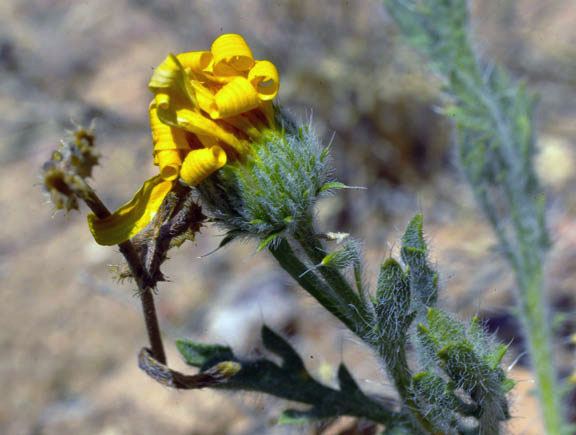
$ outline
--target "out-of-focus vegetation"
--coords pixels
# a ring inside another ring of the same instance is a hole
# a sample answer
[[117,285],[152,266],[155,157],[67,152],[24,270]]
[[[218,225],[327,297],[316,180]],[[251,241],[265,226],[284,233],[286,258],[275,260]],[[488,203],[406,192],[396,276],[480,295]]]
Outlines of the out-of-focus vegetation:
[[[131,285],[118,289],[103,266],[121,261],[93,243],[83,218],[72,214],[67,225],[61,215],[49,222],[50,206],[40,207],[41,189],[35,185],[37,171],[72,120],[84,123],[96,117],[103,165],[95,170],[94,183],[112,209],[125,201],[143,180],[153,173],[147,111],[150,94],[145,87],[153,68],[169,53],[203,48],[221,33],[241,32],[261,57],[274,61],[281,73],[280,103],[302,117],[310,117],[328,142],[332,136],[338,176],[346,184],[367,186],[367,192],[349,191],[325,201],[319,212],[327,229],[349,231],[359,238],[371,234],[365,245],[372,265],[390,248],[409,214],[424,210],[435,256],[446,269],[441,271],[449,295],[442,303],[470,314],[479,313],[507,342],[518,334],[507,310],[511,305],[512,278],[490,250],[494,242],[454,167],[449,126],[436,112],[439,82],[429,74],[424,59],[405,47],[380,2],[278,0],[218,1],[180,1],[108,0],[102,1],[10,0],[0,4],[0,105],[3,110],[0,120],[0,217],[0,271],[2,279],[0,330],[0,390],[0,430],[6,433],[247,433],[290,433],[291,429],[269,426],[279,407],[250,396],[225,396],[211,392],[192,392],[182,396],[160,389],[136,370],[136,352],[146,339]],[[337,324],[282,276],[264,255],[253,255],[255,246],[237,246],[198,260],[220,242],[214,231],[207,229],[197,242],[179,251],[165,272],[175,280],[160,288],[159,313],[168,338],[185,335],[203,341],[230,343],[247,354],[255,350],[263,321],[288,336],[302,354],[308,356],[308,369],[329,382],[343,359],[367,389],[386,382],[370,355],[338,331]],[[575,184],[576,102],[575,5],[570,1],[477,2],[473,17],[482,51],[526,80],[530,88],[541,95],[537,116],[542,133],[539,168],[551,200],[551,227],[555,242],[550,261],[549,283],[557,314],[566,313],[557,331],[563,337],[574,331],[574,262],[576,258],[576,209],[572,192]],[[529,397],[531,383],[519,384],[518,399],[510,429],[540,432]],[[575,364],[572,354],[560,353],[563,371],[569,373]],[[521,362],[513,373],[516,379],[530,379]],[[459,222],[458,230],[443,225],[448,219]],[[515,339],[512,350],[519,355],[523,346]]]

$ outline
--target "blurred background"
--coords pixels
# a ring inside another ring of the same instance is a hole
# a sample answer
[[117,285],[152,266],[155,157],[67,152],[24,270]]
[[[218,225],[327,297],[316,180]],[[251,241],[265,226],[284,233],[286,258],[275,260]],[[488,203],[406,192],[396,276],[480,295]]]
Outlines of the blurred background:
[[[514,393],[510,433],[542,434],[532,394],[533,385],[511,310],[513,303],[511,273],[494,248],[494,236],[482,219],[457,168],[450,127],[435,110],[441,104],[440,83],[427,69],[426,61],[403,44],[379,0],[246,0],[241,2],[197,0],[5,0],[0,3],[0,243],[0,432],[8,434],[255,434],[370,433],[347,418],[323,427],[277,427],[273,421],[288,404],[268,397],[207,391],[174,392],[151,381],[137,367],[136,354],[147,340],[134,284],[115,282],[109,266],[121,262],[118,252],[93,243],[85,222],[86,209],[67,217],[54,211],[42,193],[38,171],[68,129],[96,118],[97,146],[103,157],[91,183],[110,209],[123,204],[156,169],[152,165],[147,109],[151,96],[146,87],[152,71],[168,53],[207,49],[221,33],[242,33],[258,59],[273,60],[281,74],[280,102],[302,119],[310,120],[326,143],[331,141],[338,180],[368,189],[343,191],[321,203],[318,212],[323,231],[344,231],[364,240],[370,279],[375,282],[380,260],[393,251],[409,218],[422,211],[433,258],[438,264],[443,285],[442,304],[468,318],[477,313],[511,348],[508,364],[520,357],[510,376],[520,381]],[[189,372],[175,351],[172,340],[179,337],[232,345],[241,356],[260,352],[259,329],[263,322],[290,338],[315,376],[331,384],[339,362],[344,360],[366,391],[387,391],[389,383],[369,352],[280,271],[265,252],[256,253],[254,244],[237,244],[200,259],[218,245],[222,235],[208,226],[196,241],[176,250],[163,269],[172,281],[159,288],[158,308],[171,366]],[[475,33],[481,53],[511,70],[541,96],[536,121],[540,130],[538,167],[549,199],[549,223],[555,243],[547,269],[551,302],[565,321],[557,331],[562,375],[570,374],[576,360],[567,339],[576,326],[573,321],[576,269],[576,35],[576,1],[484,0],[473,11]]]

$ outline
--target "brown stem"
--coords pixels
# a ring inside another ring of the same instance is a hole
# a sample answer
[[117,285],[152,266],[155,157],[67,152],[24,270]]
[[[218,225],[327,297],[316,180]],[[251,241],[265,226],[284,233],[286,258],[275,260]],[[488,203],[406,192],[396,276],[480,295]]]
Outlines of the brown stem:
[[[138,287],[146,326],[151,347],[151,353],[155,360],[162,364],[166,364],[166,357],[157,317],[153,294],[152,292],[153,286],[150,277],[139,258],[134,247],[129,240],[118,245],[120,251],[124,257],[129,267],[130,271],[136,282]],[[87,183],[80,189],[82,198],[89,207],[100,220],[111,215],[108,209]]]
[[233,361],[224,361],[217,364],[210,368],[195,375],[187,375],[171,369],[153,358],[149,349],[143,347],[138,355],[139,367],[150,377],[163,385],[177,389],[196,389],[213,386],[220,383],[224,382],[229,378],[233,376],[241,369],[241,365],[237,362]]

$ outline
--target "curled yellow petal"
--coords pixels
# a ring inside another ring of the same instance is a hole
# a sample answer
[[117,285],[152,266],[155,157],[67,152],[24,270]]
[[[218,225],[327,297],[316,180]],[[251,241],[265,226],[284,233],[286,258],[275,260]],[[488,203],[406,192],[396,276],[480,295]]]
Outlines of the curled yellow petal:
[[169,94],[161,92],[157,94],[156,95],[153,104],[157,107],[159,107],[165,109],[169,107],[170,102],[170,98]]
[[165,180],[171,181],[178,178],[179,170],[182,164],[182,160],[180,154],[177,150],[164,150],[156,153],[155,159],[160,169],[160,176]]
[[208,113],[214,105],[214,93],[218,91],[215,89],[213,93],[209,87],[198,81],[193,81],[192,84],[193,88],[194,88],[198,106],[201,109]]
[[135,195],[131,201],[121,207],[110,216],[103,219],[99,219],[92,213],[87,216],[89,227],[97,243],[104,245],[113,245],[121,243],[131,238],[146,227],[154,217],[162,204],[162,202],[173,186],[173,182],[164,180],[158,175],[147,180]]
[[154,146],[154,153],[164,150],[173,150],[177,149],[188,150],[189,148],[186,138],[186,133],[182,130],[163,123],[158,116],[158,110],[154,101],[149,108],[150,123]]
[[243,37],[237,34],[223,34],[212,43],[211,51],[214,58],[214,64],[213,69],[216,74],[220,74],[229,75],[235,71],[240,72],[249,70],[254,64],[254,59],[250,49]]
[[169,54],[165,60],[155,69],[148,85],[148,87],[152,92],[157,93],[171,94],[185,101],[195,102],[194,92],[190,84],[183,67],[175,55]]
[[227,160],[226,154],[222,148],[215,146],[216,147],[194,150],[189,152],[184,161],[181,170],[180,175],[183,181],[189,185],[194,186],[201,182],[207,177],[225,165]]
[[181,64],[185,68],[189,68],[193,72],[200,72],[206,69],[210,64],[212,60],[212,53],[209,51],[196,51],[192,52],[189,52],[178,54],[177,57]]
[[197,111],[188,109],[174,104],[169,110],[158,110],[158,115],[161,121],[172,126],[181,128],[199,136],[212,136],[228,145],[236,150],[239,154],[243,155],[250,151],[250,144],[247,140],[241,139],[234,133],[219,123],[203,115]]
[[255,65],[250,70],[248,74],[248,79],[255,88],[259,98],[263,101],[271,100],[277,95],[279,88],[279,75],[275,66],[272,62],[265,60],[260,61],[256,61]]
[[214,97],[214,101],[209,113],[213,119],[221,119],[237,115],[248,111],[257,108],[261,102],[255,89],[247,79],[242,77],[238,77],[221,88]]

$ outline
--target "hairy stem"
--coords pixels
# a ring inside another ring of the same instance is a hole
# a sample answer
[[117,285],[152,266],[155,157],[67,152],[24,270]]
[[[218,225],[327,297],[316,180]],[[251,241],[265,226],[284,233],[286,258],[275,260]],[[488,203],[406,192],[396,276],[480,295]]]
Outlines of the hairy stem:
[[542,404],[545,426],[550,434],[560,434],[567,433],[563,417],[564,408],[561,399],[554,362],[554,351],[548,316],[548,307],[542,289],[542,279],[540,270],[534,270],[525,280],[525,286],[521,290],[521,317],[526,333],[526,338],[531,352],[533,369],[535,373]]
[[414,419],[413,423],[422,431],[433,434],[436,433],[432,425],[420,411],[418,405],[411,396],[409,388],[411,381],[411,373],[409,369],[404,344],[393,346],[389,344],[379,346],[378,352],[385,365],[387,372],[392,379],[398,393],[401,398],[404,405],[408,412]]
[[[152,355],[154,359],[162,364],[166,364],[166,357],[156,312],[150,277],[143,266],[131,242],[127,241],[118,245],[120,251],[124,257],[135,280],[138,287],[146,327],[150,343]],[[83,200],[99,219],[105,218],[111,215],[110,212],[93,190],[86,183],[79,191]]]
[[[355,320],[355,328],[352,330],[365,340],[362,332],[365,328],[366,319],[368,318],[366,305],[358,293],[355,292],[346,278],[336,269],[322,266],[319,266],[317,270],[339,299],[343,309]],[[328,253],[324,248],[315,233],[311,223],[310,225],[301,227],[295,234],[295,239],[302,248],[310,261],[315,265],[319,265]]]
[[270,247],[270,251],[282,268],[292,276],[301,287],[317,300],[320,304],[341,321],[352,331],[358,334],[357,327],[351,320],[345,311],[342,310],[331,289],[311,270],[298,259],[289,243],[283,238],[280,243]]
[[[369,344],[373,343],[367,339],[363,324],[359,324],[343,310],[339,301],[332,296],[333,291],[337,292],[341,289],[338,287],[330,289],[314,272],[309,270],[298,258],[286,240],[282,240],[279,244],[270,247],[270,251],[279,263],[301,286],[320,302],[320,304],[340,320],[353,332]],[[414,418],[414,424],[426,432],[433,433],[432,425],[427,420],[418,410],[417,405],[410,396],[409,387],[411,380],[411,374],[408,367],[404,346],[385,346],[379,345],[379,352],[380,356],[384,362],[387,370],[394,382],[397,390],[408,411]],[[331,279],[332,283],[341,284],[344,279],[341,275],[337,280]],[[304,243],[316,250],[318,246],[313,243]],[[298,397],[298,401],[306,401]],[[313,253],[315,259],[317,254]]]
[[553,337],[548,317],[549,313],[542,280],[543,261],[548,247],[548,241],[544,216],[538,196],[540,188],[538,179],[533,167],[535,151],[532,121],[533,98],[504,71],[480,60],[474,47],[470,27],[467,0],[425,0],[413,3],[402,0],[385,0],[391,15],[411,42],[430,57],[436,70],[446,79],[446,89],[453,99],[458,127],[461,161],[480,205],[495,231],[501,247],[515,274],[517,285],[518,302],[524,335],[529,347],[547,433],[556,435],[567,432],[559,384],[553,359]]

